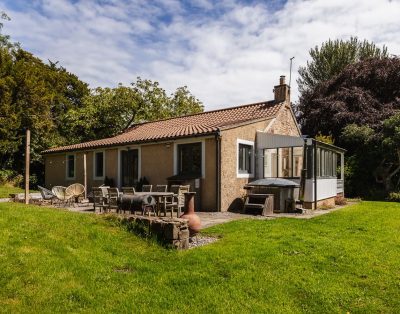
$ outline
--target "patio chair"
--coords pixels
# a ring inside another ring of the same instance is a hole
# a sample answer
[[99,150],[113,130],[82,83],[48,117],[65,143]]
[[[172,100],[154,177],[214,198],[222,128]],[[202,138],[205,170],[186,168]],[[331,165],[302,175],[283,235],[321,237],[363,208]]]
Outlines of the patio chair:
[[134,187],[122,187],[121,190],[124,195],[134,195],[135,193],[136,192]]
[[171,185],[170,191],[175,194],[171,197],[167,197],[165,198],[164,209],[164,214],[166,217],[166,211],[171,211],[171,218],[173,215],[173,213],[176,208],[177,212],[177,216],[178,218],[181,214],[181,210],[184,206],[184,194],[185,192],[189,192],[190,186],[176,185]]
[[152,185],[143,185],[142,188],[142,192],[152,192]]
[[105,212],[108,210],[107,197],[104,197],[103,192],[104,191],[100,188],[93,188],[92,190],[93,196],[94,208],[94,212],[96,212],[96,208],[100,208],[99,209],[100,214],[102,211]]
[[71,203],[73,195],[67,193],[67,188],[62,186],[54,186],[51,191],[55,196],[57,198],[55,198],[58,202],[58,203],[66,205]]
[[38,188],[40,191],[42,198],[44,202],[50,201],[51,204],[53,204],[53,200],[57,197],[51,191],[41,186],[38,186]]
[[102,191],[103,192],[103,196],[107,197],[108,195],[108,188],[109,190],[110,186],[105,186],[103,185],[99,187]]
[[167,192],[167,185],[156,185],[155,190],[155,192]]
[[75,183],[70,185],[66,188],[66,193],[72,196],[75,201],[75,203],[78,203],[79,199],[79,197],[83,196],[85,191],[85,187],[81,184],[79,183]]
[[111,209],[115,209],[116,212],[118,212],[118,203],[119,193],[120,195],[118,188],[109,188],[107,189],[108,193],[108,210],[111,211]]

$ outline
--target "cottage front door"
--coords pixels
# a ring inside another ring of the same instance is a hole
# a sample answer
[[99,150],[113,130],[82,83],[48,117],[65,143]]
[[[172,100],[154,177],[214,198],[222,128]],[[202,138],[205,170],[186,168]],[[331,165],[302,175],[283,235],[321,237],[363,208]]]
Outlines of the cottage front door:
[[136,149],[130,149],[132,150],[127,150],[121,151],[121,186],[124,187],[134,187],[138,181],[138,150]]

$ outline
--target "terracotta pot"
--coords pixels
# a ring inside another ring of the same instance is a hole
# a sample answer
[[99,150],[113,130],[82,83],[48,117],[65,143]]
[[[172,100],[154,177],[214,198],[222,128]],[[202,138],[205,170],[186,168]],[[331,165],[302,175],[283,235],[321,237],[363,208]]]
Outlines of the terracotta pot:
[[188,224],[190,235],[191,236],[195,235],[196,234],[200,231],[201,227],[201,221],[198,215],[195,213],[194,208],[194,198],[195,192],[186,192],[185,195],[185,209],[184,213],[179,217],[181,218],[188,219]]

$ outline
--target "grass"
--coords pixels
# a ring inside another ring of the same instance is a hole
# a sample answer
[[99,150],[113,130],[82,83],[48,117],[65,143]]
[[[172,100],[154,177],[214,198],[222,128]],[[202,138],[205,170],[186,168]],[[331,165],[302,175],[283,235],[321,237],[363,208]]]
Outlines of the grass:
[[[8,198],[9,196],[9,194],[24,193],[25,190],[21,188],[12,186],[13,185],[0,185],[0,198]],[[33,193],[38,191],[31,190],[30,193]]]
[[11,203],[0,204],[0,312],[144,312],[153,313],[164,312],[221,313],[228,312],[245,313],[262,312],[285,313],[342,313],[397,312],[400,306],[400,205],[396,203],[362,202],[310,220],[286,219],[237,221],[207,229],[205,233],[221,235],[222,239],[214,244],[192,250],[180,252],[164,249],[151,242],[140,239],[99,216]]

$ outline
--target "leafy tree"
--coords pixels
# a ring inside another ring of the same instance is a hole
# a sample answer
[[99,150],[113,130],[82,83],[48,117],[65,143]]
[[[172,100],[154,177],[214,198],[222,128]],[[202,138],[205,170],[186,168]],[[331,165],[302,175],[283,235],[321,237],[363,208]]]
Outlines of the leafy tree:
[[10,18],[4,13],[0,11],[0,168],[3,174],[16,173],[22,173],[24,166],[24,156],[25,133],[26,127],[31,130],[31,164],[32,173],[43,179],[43,165],[40,152],[50,147],[113,136],[125,130],[136,123],[194,113],[203,111],[203,107],[200,101],[189,92],[186,86],[178,88],[172,95],[167,96],[165,90],[160,87],[158,82],[142,79],[138,77],[136,82],[127,87],[120,85],[115,88],[97,88],[89,91],[88,85],[76,76],[54,62],[50,61],[47,65],[17,44],[10,42],[10,37],[1,33],[3,24],[1,22]]
[[[390,192],[394,189],[399,190],[400,186],[400,113],[397,113],[383,121],[383,127],[378,131],[366,126],[359,126],[355,124],[349,125],[344,128],[342,136],[345,143],[352,147],[350,160],[353,167],[350,179],[354,184],[363,185],[363,179],[372,182],[367,176],[375,178],[375,183],[383,185],[386,192]],[[358,179],[359,183],[354,182]]]
[[70,130],[70,134],[69,138],[75,142],[110,137],[120,133],[137,123],[196,113],[203,111],[203,107],[200,101],[190,94],[186,86],[178,88],[175,93],[168,97],[164,89],[159,86],[159,83],[149,80],[144,80],[138,77],[137,81],[128,86],[119,85],[117,88],[95,88],[90,95],[83,98],[83,106],[69,110],[65,117],[64,124]]
[[400,109],[400,66],[400,58],[393,57],[380,59],[367,59],[348,66],[338,75],[330,80],[319,84],[316,88],[308,90],[301,95],[298,107],[299,120],[304,134],[314,136],[318,134],[331,134],[337,145],[342,145],[341,136],[344,127],[350,124],[365,125],[377,130],[382,127],[382,121],[391,116],[396,110]]
[[311,61],[308,61],[306,67],[300,67],[299,72],[300,77],[297,81],[301,93],[315,89],[317,85],[331,79],[340,73],[348,65],[370,58],[384,58],[388,57],[387,49],[384,45],[382,49],[377,47],[374,43],[368,42],[367,40],[361,41],[356,37],[352,37],[348,40],[329,40],[323,43],[320,48],[317,46],[310,50]]

